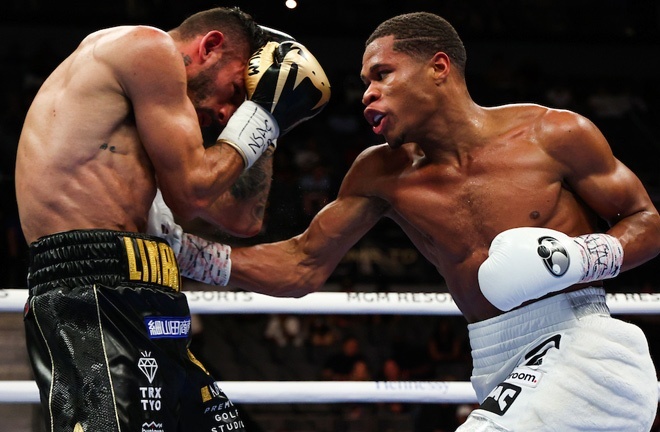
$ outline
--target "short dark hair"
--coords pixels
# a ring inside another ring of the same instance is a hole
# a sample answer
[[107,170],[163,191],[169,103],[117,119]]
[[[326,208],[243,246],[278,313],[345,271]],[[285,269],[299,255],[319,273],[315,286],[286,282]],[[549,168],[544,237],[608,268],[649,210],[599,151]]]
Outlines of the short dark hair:
[[398,52],[403,52],[421,60],[426,60],[439,51],[445,52],[463,75],[465,74],[466,52],[463,43],[457,32],[449,22],[440,16],[426,12],[416,12],[396,16],[383,22],[378,26],[367,40],[365,46],[377,39],[392,35],[394,39],[393,49]]
[[172,31],[176,31],[182,40],[190,39],[213,30],[218,30],[223,32],[231,39],[239,41],[243,40],[247,42],[251,53],[255,51],[266,43],[267,39],[266,35],[262,28],[255,22],[251,15],[244,12],[237,7],[218,7],[195,13],[186,19],[176,28]]

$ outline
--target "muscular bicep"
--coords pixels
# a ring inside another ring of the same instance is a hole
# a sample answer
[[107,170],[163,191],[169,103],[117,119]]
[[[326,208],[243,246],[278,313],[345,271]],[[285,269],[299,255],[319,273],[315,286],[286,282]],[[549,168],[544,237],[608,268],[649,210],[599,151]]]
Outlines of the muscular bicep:
[[233,184],[244,166],[235,151],[217,145],[205,150],[201,131],[195,109],[187,94],[187,80],[183,59],[167,34],[151,28],[140,28],[125,37],[133,42],[123,44],[130,53],[125,53],[122,61],[115,61],[120,83],[130,101],[139,139],[153,166],[166,203],[177,213],[187,220],[199,216],[224,192]]
[[340,188],[337,199],[326,206],[315,216],[307,230],[300,237],[301,248],[304,252],[307,260],[313,267],[324,269],[323,274],[329,276],[346,252],[368,231],[372,228],[387,211],[390,206],[388,202],[379,196],[378,189],[375,185],[380,175],[372,170],[375,165],[376,158],[368,157],[368,151],[359,156],[345,177]]
[[[188,154],[201,148],[203,141],[195,110],[187,94],[187,81],[185,69],[181,55],[168,40],[169,36],[160,34],[156,29],[138,29],[135,34],[127,37],[137,39],[131,54],[127,54],[127,63],[119,68],[122,73],[121,82],[130,100],[139,136],[160,177],[165,177],[172,171],[177,172],[184,163]],[[152,44],[146,44],[150,39]]]
[[614,166],[605,172],[583,172],[570,183],[581,199],[611,226],[615,224],[624,218],[652,208],[652,204],[645,189],[637,176],[619,161],[615,159]]
[[387,201],[379,197],[378,190],[374,186],[376,175],[369,168],[379,164],[369,157],[361,156],[356,160],[343,181],[337,199],[327,205],[314,217],[309,226],[302,234],[280,242],[259,245],[236,250],[232,280],[237,283],[239,287],[271,295],[301,295],[319,289],[325,282],[349,249],[386,214],[389,208]]
[[609,224],[607,233],[618,238],[624,249],[624,259],[622,271],[633,268],[657,256],[660,249],[660,217],[641,181],[635,174],[614,156],[604,136],[592,123],[577,115],[578,121],[574,124],[570,118],[563,127],[568,127],[555,152],[556,158],[562,162],[566,168],[565,178],[567,182],[584,203]]
[[351,247],[374,226],[384,213],[385,205],[376,197],[350,196],[340,197],[326,206],[315,216],[307,230],[300,236],[299,241],[307,263],[315,268],[325,268],[324,273],[328,276]]
[[565,127],[569,128],[563,139],[567,140],[559,149],[561,161],[567,168],[566,181],[586,204],[611,225],[626,217],[646,210],[652,207],[650,199],[642,184],[636,175],[615,157],[606,139],[594,124],[582,117],[578,116],[567,122]]
[[353,196],[338,199],[329,204],[316,215],[307,229],[302,234],[284,241],[235,249],[232,253],[232,275],[230,283],[238,287],[274,296],[300,296],[319,289],[325,282],[349,248],[376,223],[382,213],[380,204],[375,205],[371,198]]

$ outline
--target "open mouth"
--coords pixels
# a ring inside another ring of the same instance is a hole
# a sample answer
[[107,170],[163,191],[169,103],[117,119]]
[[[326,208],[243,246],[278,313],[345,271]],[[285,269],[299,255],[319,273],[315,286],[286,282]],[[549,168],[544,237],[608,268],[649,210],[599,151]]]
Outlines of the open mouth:
[[386,116],[384,113],[375,110],[367,109],[364,113],[365,118],[372,128],[375,133],[379,134],[382,128],[383,120]]

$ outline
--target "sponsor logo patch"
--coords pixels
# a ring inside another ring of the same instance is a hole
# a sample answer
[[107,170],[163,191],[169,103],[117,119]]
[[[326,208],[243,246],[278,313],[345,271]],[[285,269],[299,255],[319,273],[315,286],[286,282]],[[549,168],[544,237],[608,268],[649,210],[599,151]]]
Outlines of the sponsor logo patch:
[[201,392],[202,402],[205,403],[212,399],[216,398],[223,399],[227,399],[216,381],[211,384],[201,388]]
[[152,316],[150,317],[145,317],[144,320],[147,331],[151,339],[168,338],[186,338],[190,332],[191,324],[191,317],[174,317]]
[[142,371],[149,381],[149,383],[152,383],[158,368],[158,365],[155,358],[151,358],[151,352],[141,351],[142,357],[138,361],[138,368]]
[[480,408],[498,415],[501,416],[508,410],[522,391],[521,387],[504,382],[494,388],[481,405]]
[[[139,389],[141,406],[142,404],[143,411],[160,411],[162,407],[161,397],[162,387],[152,386],[140,386]],[[142,356],[138,361],[138,367],[143,373],[148,380],[151,385],[155,378],[158,367],[156,359],[151,357],[151,352],[145,351],[141,351]],[[157,432],[157,428],[153,430]]]
[[162,423],[158,423],[153,421],[151,422],[146,422],[142,424],[141,432],[164,432],[164,431]]
[[528,368],[523,367],[514,369],[510,375],[506,378],[504,382],[512,384],[534,388],[538,385],[544,373]]
[[176,291],[180,291],[181,281],[178,266],[174,252],[167,243],[138,238],[128,237],[122,237],[126,256],[126,267],[128,280],[139,282],[148,282],[168,287]]
[[560,277],[566,273],[570,264],[570,259],[567,251],[560,241],[550,236],[543,236],[538,239],[538,245],[537,252],[543,261],[550,274],[556,277]]
[[543,341],[531,349],[525,354],[524,359],[524,365],[530,367],[537,367],[542,365],[544,358],[550,349],[559,349],[561,340],[561,334],[556,334]]

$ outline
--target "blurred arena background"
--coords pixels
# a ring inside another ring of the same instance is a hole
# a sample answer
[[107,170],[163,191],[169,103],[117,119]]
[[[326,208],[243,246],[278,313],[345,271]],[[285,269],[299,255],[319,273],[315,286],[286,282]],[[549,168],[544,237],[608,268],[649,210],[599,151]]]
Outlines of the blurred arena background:
[[[379,141],[362,118],[361,96],[364,89],[358,77],[364,41],[379,22],[400,13],[425,10],[445,16],[457,29],[466,43],[468,85],[476,102],[484,105],[529,102],[574,110],[592,119],[608,138],[616,156],[637,173],[660,208],[660,2],[654,0],[419,0],[397,1],[371,0],[298,0],[296,9],[288,9],[284,0],[255,1],[135,0],[94,2],[78,0],[3,0],[0,6],[0,152],[0,288],[25,288],[27,247],[21,235],[14,195],[13,175],[16,146],[26,109],[43,79],[92,30],[122,24],[149,24],[168,30],[192,12],[216,6],[237,6],[254,16],[258,23],[288,32],[310,48],[329,75],[334,95],[324,113],[281,139],[276,155],[274,181],[264,230],[249,243],[284,239],[300,232],[319,209],[335,195],[340,181],[356,155],[364,148]],[[461,317],[305,315],[200,315],[192,351],[204,360],[219,380],[469,380],[470,358],[464,321]],[[459,417],[472,407],[451,405],[371,404],[302,405],[247,405],[243,407],[252,424],[251,431],[286,432],[394,431],[437,432],[454,430]],[[327,291],[414,292],[444,290],[443,281],[395,225],[383,221],[350,251],[327,285]],[[31,379],[24,346],[20,313],[0,315],[0,379]],[[607,282],[609,292],[660,293],[660,258]],[[41,431],[35,405],[0,405],[0,431]],[[647,332],[656,362],[660,366],[659,317],[646,315],[628,317]],[[239,242],[203,224],[195,222],[185,228],[235,245]]]

